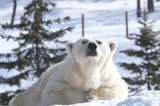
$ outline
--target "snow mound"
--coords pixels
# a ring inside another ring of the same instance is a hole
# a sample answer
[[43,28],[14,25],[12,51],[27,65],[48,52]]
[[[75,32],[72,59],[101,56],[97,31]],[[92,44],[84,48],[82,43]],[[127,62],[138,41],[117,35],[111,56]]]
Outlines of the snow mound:
[[[127,100],[121,101],[116,100],[102,101],[103,100],[94,101],[86,103],[81,103],[70,105],[67,106],[160,106],[160,91],[146,91],[144,92],[139,93],[134,96],[131,96],[126,99]],[[61,105],[53,105],[56,106],[63,106]]]

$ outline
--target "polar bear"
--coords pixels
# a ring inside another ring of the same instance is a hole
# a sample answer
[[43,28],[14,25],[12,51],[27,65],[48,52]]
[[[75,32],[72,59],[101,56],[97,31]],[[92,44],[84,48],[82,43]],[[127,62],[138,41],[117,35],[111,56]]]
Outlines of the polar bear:
[[42,75],[36,83],[30,88],[22,93],[16,95],[10,102],[9,106],[48,106],[58,104],[64,104],[64,105],[77,103],[89,101],[94,100],[104,100],[117,99],[122,100],[126,98],[128,94],[128,89],[126,84],[124,80],[120,76],[112,60],[112,58],[116,50],[116,44],[113,42],[109,42],[104,40],[88,37],[83,37],[73,43],[66,43],[66,47],[68,54],[64,60],[64,61],[52,66],[45,72]]

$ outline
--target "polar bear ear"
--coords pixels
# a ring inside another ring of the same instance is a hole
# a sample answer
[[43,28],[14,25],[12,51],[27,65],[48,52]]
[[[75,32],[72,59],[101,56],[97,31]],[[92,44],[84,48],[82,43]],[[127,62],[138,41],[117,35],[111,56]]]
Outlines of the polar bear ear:
[[66,45],[66,48],[68,52],[72,52],[73,44],[72,42],[68,42]]
[[117,44],[115,42],[109,41],[109,45],[111,52],[110,56],[111,58],[114,54],[117,48]]

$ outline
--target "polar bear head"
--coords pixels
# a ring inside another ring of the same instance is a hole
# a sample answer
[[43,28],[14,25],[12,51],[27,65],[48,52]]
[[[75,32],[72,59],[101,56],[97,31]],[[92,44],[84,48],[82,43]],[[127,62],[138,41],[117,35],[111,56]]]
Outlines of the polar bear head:
[[70,42],[67,44],[68,56],[76,61],[80,66],[84,66],[92,64],[95,65],[96,63],[96,65],[105,61],[109,61],[109,59],[111,59],[116,49],[116,44],[114,42],[110,42],[100,39],[93,38],[89,37],[82,37],[82,38],[73,43],[71,42]]

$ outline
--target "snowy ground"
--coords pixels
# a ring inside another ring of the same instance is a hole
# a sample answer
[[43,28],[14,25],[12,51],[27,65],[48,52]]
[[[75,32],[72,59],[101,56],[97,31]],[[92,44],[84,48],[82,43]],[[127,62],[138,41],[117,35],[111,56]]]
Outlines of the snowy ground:
[[[138,27],[136,15],[136,0],[54,0],[57,5],[57,6],[55,10],[52,14],[46,16],[46,18],[50,18],[55,19],[53,18],[59,17],[70,16],[71,18],[71,22],[58,25],[54,25],[50,27],[53,29],[58,28],[62,28],[65,26],[72,26],[75,28],[74,29],[71,33],[67,33],[62,39],[68,40],[70,41],[74,41],[81,37],[81,14],[83,13],[85,16],[85,35],[97,37],[108,40],[111,40],[117,42],[118,48],[118,49],[114,57],[114,61],[116,64],[121,75],[124,76],[129,76],[129,73],[125,70],[119,67],[118,63],[130,60],[139,62],[138,61],[140,60],[129,57],[128,57],[121,53],[119,53],[119,51],[124,50],[128,48],[135,48],[134,44],[133,46],[133,41],[126,39],[125,32],[125,20],[124,15],[125,11],[128,11],[129,17],[129,31],[130,33],[134,32],[138,32]],[[11,16],[12,8],[12,0],[0,0],[0,10],[2,10],[0,16],[0,23],[5,23],[5,22],[10,20]],[[160,23],[160,13],[159,15],[160,7],[160,2],[155,2],[156,11],[153,13],[149,15],[150,19],[155,21],[156,22],[153,27],[154,27],[156,31],[159,27]],[[17,44],[13,42],[9,41],[8,42],[0,39],[0,53],[5,52],[9,52],[12,48],[17,46]],[[19,19],[23,12],[23,7],[32,0],[18,0],[17,16],[16,17],[17,21]],[[13,71],[9,73],[1,69],[0,70],[0,76],[10,77],[11,75],[15,75],[19,72]],[[0,85],[0,92],[17,89],[16,85],[15,87],[10,87],[7,85]],[[23,81],[22,88],[26,87],[31,86],[34,81],[30,80],[31,81]],[[142,8],[143,10],[146,6],[146,0],[141,0]],[[16,35],[19,33],[15,31],[14,32],[10,32],[9,30],[6,31],[2,33],[14,33],[16,37]],[[0,28],[0,32],[2,31]]]
[[[70,105],[68,106],[160,106],[160,91],[147,91],[149,92],[144,92],[137,94],[134,96],[129,97],[125,100],[123,101],[113,100],[105,101],[97,100],[99,101],[94,101],[86,103],[81,103]],[[65,106],[63,105],[55,105],[58,106]]]

